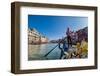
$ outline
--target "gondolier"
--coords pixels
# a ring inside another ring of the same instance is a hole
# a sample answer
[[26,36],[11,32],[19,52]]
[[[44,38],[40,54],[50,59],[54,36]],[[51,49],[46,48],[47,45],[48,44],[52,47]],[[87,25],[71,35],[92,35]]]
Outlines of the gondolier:
[[72,46],[72,41],[71,36],[71,32],[68,26],[66,33],[67,37],[68,47],[71,46]]
[[[59,49],[61,50],[61,54],[60,59],[63,59],[68,58],[69,54],[68,53],[68,46],[66,41],[66,37],[65,39],[61,41],[59,39]],[[61,45],[62,43],[62,47]]]

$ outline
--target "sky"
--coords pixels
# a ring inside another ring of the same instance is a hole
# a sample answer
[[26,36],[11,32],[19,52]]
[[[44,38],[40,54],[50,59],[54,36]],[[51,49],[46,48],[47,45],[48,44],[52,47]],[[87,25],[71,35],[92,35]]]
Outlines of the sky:
[[61,39],[61,38],[66,36],[66,31],[68,27],[73,31],[76,31],[83,28],[88,26],[88,17],[84,17],[72,16],[59,16],[45,15],[28,15],[28,27],[30,28],[34,28],[43,35],[45,36],[50,40],[52,40]]

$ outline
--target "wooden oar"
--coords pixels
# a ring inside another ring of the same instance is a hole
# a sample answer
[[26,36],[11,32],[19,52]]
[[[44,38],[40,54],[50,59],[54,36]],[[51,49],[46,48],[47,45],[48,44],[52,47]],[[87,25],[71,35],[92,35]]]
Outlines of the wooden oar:
[[[45,57],[55,49],[59,44],[58,44],[46,54],[43,56]],[[62,40],[61,41],[65,40],[65,38]]]
[[43,56],[45,57],[55,49],[59,44],[57,45],[46,54]]

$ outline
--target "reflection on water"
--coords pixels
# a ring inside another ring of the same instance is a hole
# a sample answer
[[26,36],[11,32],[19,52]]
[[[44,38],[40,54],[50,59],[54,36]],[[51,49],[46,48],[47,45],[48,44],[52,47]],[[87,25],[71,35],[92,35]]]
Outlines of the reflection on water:
[[28,48],[28,60],[45,60],[58,59],[60,58],[60,54],[61,52],[57,46],[47,57],[44,57],[45,54],[49,52],[52,48],[56,46],[58,44],[54,44],[50,43],[48,44],[34,45],[29,45]]

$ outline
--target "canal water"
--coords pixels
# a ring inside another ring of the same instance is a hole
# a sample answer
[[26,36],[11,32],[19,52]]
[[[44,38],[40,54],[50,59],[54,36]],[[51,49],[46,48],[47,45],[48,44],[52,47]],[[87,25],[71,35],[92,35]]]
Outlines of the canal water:
[[57,43],[53,44],[55,43],[48,43],[48,44],[34,45],[28,45],[28,60],[48,60],[59,59],[60,57],[61,51],[58,47],[58,46],[50,53],[45,57],[43,56],[46,54],[53,48],[57,45],[59,45]]

